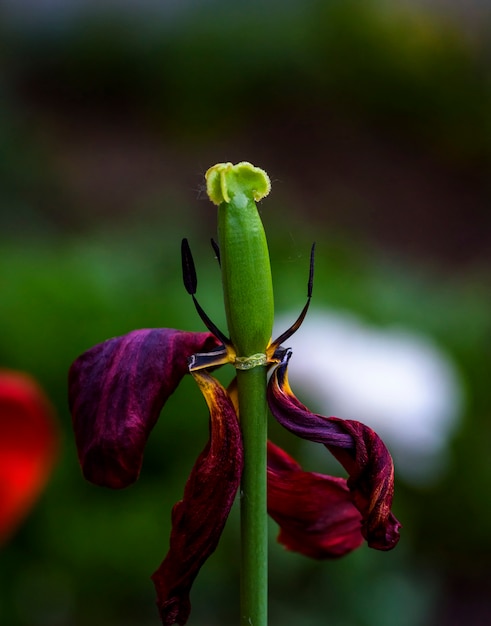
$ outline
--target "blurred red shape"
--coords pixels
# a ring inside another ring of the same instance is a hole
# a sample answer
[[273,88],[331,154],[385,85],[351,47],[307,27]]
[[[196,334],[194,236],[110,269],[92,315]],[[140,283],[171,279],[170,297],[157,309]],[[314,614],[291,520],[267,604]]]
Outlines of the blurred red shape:
[[33,507],[46,484],[54,464],[58,448],[59,434],[52,406],[42,389],[34,379],[24,373],[0,369],[0,545],[4,543]]

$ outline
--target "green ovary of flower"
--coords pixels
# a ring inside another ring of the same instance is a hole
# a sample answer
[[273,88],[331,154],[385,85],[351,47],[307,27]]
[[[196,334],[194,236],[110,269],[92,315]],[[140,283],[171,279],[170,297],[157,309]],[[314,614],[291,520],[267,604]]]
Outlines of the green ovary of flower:
[[255,202],[267,195],[270,189],[269,177],[264,171],[246,162],[242,162],[235,165],[228,163],[217,164],[206,172],[207,191],[211,201],[218,205],[218,233],[226,314],[230,337],[239,357],[243,357],[265,352],[271,338],[274,314],[273,288],[268,248],[264,229]]

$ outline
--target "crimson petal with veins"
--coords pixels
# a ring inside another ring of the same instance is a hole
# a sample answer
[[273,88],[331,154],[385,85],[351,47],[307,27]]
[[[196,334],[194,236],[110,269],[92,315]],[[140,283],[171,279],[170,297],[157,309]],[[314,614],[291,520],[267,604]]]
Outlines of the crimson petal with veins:
[[188,358],[196,352],[207,351],[216,347],[219,343],[211,333],[198,333],[167,329],[142,329],[98,344],[80,356],[72,365],[69,372],[69,401],[79,458],[85,478],[96,484],[114,488],[126,487],[139,477],[144,449],[149,434],[156,422],[163,406],[188,371]]
[[394,470],[391,456],[383,442],[373,430],[359,422],[314,414],[295,397],[288,382],[287,366],[290,353],[277,367],[272,374],[268,387],[268,401],[271,412],[282,425],[296,435],[308,440],[324,444],[349,473],[347,484],[350,490],[353,503],[361,513],[362,519],[361,531],[369,546],[381,550],[390,550],[398,543],[400,524],[391,511],[394,488]]

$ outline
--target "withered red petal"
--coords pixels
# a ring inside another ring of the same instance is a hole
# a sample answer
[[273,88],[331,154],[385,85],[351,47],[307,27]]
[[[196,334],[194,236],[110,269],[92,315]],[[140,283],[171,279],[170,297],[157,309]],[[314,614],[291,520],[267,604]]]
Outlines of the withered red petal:
[[140,472],[145,444],[163,406],[188,370],[187,360],[193,353],[213,349],[218,343],[211,333],[197,333],[168,329],[142,329],[98,344],[83,354],[72,364],[69,374],[69,401],[79,458],[85,477],[92,482],[113,488],[124,487],[136,480]]
[[342,420],[338,418],[330,418],[332,422],[337,422],[340,428],[353,437],[354,447],[350,450],[328,445],[327,447],[349,473],[347,484],[351,491],[354,503],[363,514],[362,532],[370,547],[380,550],[388,550],[394,547],[399,540],[399,532],[401,525],[392,513],[391,508],[394,491],[394,469],[392,459],[384,443],[374,431],[362,423],[352,420]]
[[239,486],[243,463],[241,434],[235,410],[228,394],[218,381],[203,370],[193,374],[207,402],[210,412],[210,439],[194,466],[186,484],[183,497],[173,508],[170,548],[164,560],[152,577],[157,591],[157,603],[163,625],[168,626],[176,623],[182,625],[186,623],[190,610],[189,593],[194,580],[203,564],[216,548]]
[[361,514],[354,505],[345,479],[304,471],[299,464],[280,448],[268,441],[268,513],[280,526],[278,541],[288,549],[312,558],[321,559],[335,558],[345,555],[359,546],[363,540],[361,532]]
[[359,422],[314,414],[295,397],[289,385],[287,373],[287,361],[285,360],[273,371],[268,388],[268,401],[271,412],[282,425],[296,435],[308,440],[324,444],[350,474],[347,482],[353,503],[361,513],[362,519],[361,531],[371,547],[382,550],[387,550],[392,548],[398,543],[400,524],[391,512],[394,489],[394,470],[391,456],[383,442],[373,430]]

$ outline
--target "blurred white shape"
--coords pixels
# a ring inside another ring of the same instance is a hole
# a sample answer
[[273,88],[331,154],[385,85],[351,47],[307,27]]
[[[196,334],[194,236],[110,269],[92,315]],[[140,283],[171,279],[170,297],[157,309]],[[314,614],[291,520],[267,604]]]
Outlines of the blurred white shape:
[[[462,385],[456,369],[449,357],[426,336],[398,328],[378,328],[369,326],[353,315],[313,309],[308,315],[300,329],[285,345],[293,347],[293,355],[288,369],[291,386],[299,399],[310,408],[327,416],[331,415],[361,421],[375,430],[383,439],[391,451],[398,473],[411,483],[434,483],[444,471],[448,457],[448,444],[460,416],[463,403]],[[296,316],[282,316],[275,321],[278,334],[290,325]]]

